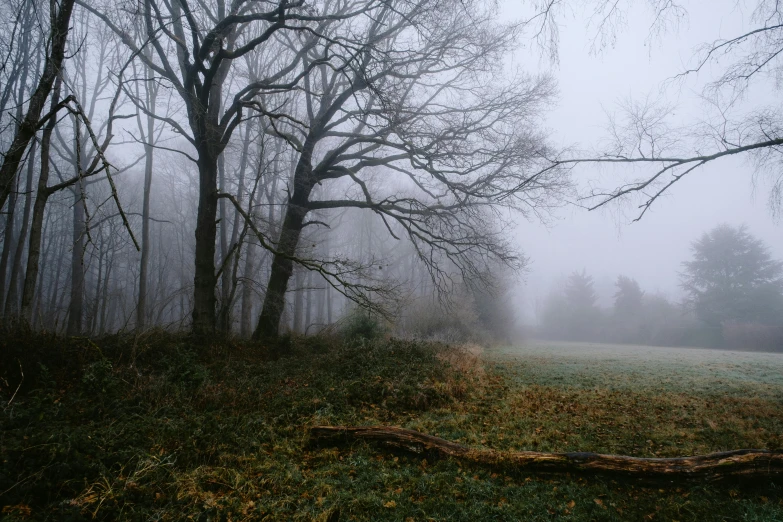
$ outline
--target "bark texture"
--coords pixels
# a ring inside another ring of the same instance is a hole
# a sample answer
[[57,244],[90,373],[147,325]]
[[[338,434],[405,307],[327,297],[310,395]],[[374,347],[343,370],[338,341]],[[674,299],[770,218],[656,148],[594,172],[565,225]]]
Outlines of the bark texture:
[[758,449],[744,449],[694,456],[671,458],[646,458],[599,454],[587,452],[549,453],[528,451],[508,452],[472,448],[437,437],[402,428],[383,426],[357,427],[333,426],[314,426],[310,432],[310,443],[314,445],[350,443],[361,440],[377,443],[385,447],[419,455],[432,455],[452,458],[476,464],[494,466],[507,466],[520,471],[552,473],[581,472],[669,480],[695,478],[704,480],[743,479],[767,477],[783,473],[783,452]]
[[217,229],[215,217],[217,213],[218,202],[217,177],[217,157],[205,159],[203,154],[199,156],[199,200],[197,212],[197,224],[195,234],[195,262],[193,322],[192,327],[195,335],[209,337],[215,335],[216,329],[216,308],[217,300],[215,295],[217,280],[215,269],[215,260]]

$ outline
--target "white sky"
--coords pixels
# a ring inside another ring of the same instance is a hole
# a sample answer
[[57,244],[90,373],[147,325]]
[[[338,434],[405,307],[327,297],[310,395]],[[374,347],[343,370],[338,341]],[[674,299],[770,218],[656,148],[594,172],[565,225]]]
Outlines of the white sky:
[[[767,206],[767,192],[763,186],[753,190],[753,167],[741,160],[730,159],[713,163],[683,179],[639,222],[631,224],[632,215],[616,207],[590,212],[573,206],[559,211],[548,226],[533,222],[520,222],[516,232],[519,244],[531,261],[530,269],[520,284],[518,302],[526,318],[530,317],[537,301],[547,294],[555,284],[574,270],[586,269],[595,279],[597,287],[605,301],[612,292],[612,283],[619,273],[636,278],[647,292],[660,292],[679,300],[678,274],[682,262],[689,258],[689,244],[704,232],[723,221],[733,225],[746,224],[752,233],[767,242],[776,257],[783,259],[783,226],[773,218]],[[615,45],[596,56],[590,54],[590,38],[585,17],[578,11],[561,18],[559,64],[552,71],[558,82],[560,91],[559,102],[548,118],[554,142],[566,145],[576,144],[585,148],[598,145],[607,123],[606,112],[614,109],[621,100],[656,95],[665,80],[683,69],[699,44],[737,34],[750,14],[734,8],[735,1],[697,1],[686,2],[690,10],[689,20],[657,41],[648,42],[650,15],[648,10],[641,8],[629,13],[626,26],[619,31]],[[681,87],[667,90],[667,99],[678,101],[678,115],[686,121],[700,113],[693,94],[698,90],[699,78]],[[549,65],[528,49],[518,52],[514,64],[528,68],[546,69]],[[503,5],[504,12],[514,18],[522,17],[521,0],[510,0]],[[581,167],[574,173],[581,182],[596,177],[597,170],[590,167]],[[755,104],[780,92],[754,93],[748,103]]]

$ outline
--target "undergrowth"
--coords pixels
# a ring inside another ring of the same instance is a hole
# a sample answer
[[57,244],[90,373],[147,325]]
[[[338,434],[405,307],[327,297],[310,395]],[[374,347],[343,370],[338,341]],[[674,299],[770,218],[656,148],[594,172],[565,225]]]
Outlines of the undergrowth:
[[[28,334],[16,334],[23,348],[14,348],[12,334],[4,342],[0,447],[0,520],[406,520],[546,520],[563,517],[579,520],[782,520],[783,514],[777,483],[742,485],[665,484],[653,486],[594,477],[542,477],[390,454],[364,444],[342,449],[306,447],[307,427],[318,424],[349,425],[391,424],[417,429],[474,445],[504,449],[618,451],[647,456],[714,451],[729,445],[773,444],[782,422],[778,404],[729,403],[718,407],[713,397],[654,397],[522,382],[514,366],[485,368],[477,355],[440,345],[415,343],[393,339],[290,338],[273,347],[233,342],[195,345],[186,338],[158,332],[143,338],[116,336],[94,341]],[[661,408],[684,408],[683,414],[668,420]],[[14,366],[25,372],[21,387],[13,378]],[[685,434],[677,444],[664,444],[674,432]]]

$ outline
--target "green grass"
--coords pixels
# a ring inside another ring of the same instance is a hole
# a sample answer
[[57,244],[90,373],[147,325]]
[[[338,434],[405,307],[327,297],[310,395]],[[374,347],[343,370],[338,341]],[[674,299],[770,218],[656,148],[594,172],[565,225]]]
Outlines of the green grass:
[[520,377],[538,384],[562,383],[568,385],[585,387],[600,386],[618,390],[675,391],[738,395],[736,396],[760,395],[769,400],[783,400],[783,354],[733,351],[692,348],[672,348],[629,345],[613,345],[540,341],[531,341],[522,346],[512,346],[493,348],[487,352],[493,361],[513,362],[523,367]]
[[[361,443],[351,447],[312,449],[306,447],[307,427],[314,424],[399,425],[476,446],[507,450],[590,451],[645,456],[673,456],[747,447],[780,447],[783,430],[783,356],[647,348],[540,344],[491,350],[479,362],[440,346],[381,340],[342,344],[324,338],[292,342],[292,356],[275,359],[260,346],[233,344],[194,349],[177,337],[157,336],[141,342],[118,338],[67,345],[78,356],[80,371],[37,368],[34,386],[29,384],[3,412],[0,436],[0,520],[325,520],[338,509],[342,520],[692,520],[783,520],[783,499],[778,479],[751,484],[649,484],[591,476],[540,476],[391,454]],[[2,405],[7,404],[15,387],[13,382],[2,388]],[[37,346],[56,341],[42,337]]]

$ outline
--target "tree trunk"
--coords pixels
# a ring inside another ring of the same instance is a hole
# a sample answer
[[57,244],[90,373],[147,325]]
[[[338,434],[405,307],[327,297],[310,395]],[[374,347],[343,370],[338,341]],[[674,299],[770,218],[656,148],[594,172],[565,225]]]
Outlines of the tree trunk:
[[276,338],[279,333],[280,320],[285,304],[285,297],[289,281],[293,271],[293,258],[296,253],[305,217],[309,210],[308,204],[313,185],[311,159],[315,141],[307,141],[303,149],[294,174],[294,190],[286,208],[278,241],[276,246],[277,252],[273,257],[269,279],[262,309],[253,338],[258,339]]
[[30,216],[33,204],[32,199],[35,161],[34,157],[36,145],[34,141],[30,148],[30,152],[28,158],[28,169],[25,190],[25,204],[22,219],[22,224],[17,243],[9,279],[9,289],[7,298],[5,303],[4,316],[17,316],[19,313],[19,300],[18,292],[21,275],[21,269],[25,243],[28,233],[30,222]]
[[84,253],[86,244],[85,231],[85,213],[81,194],[78,190],[74,190],[74,198],[72,230],[73,243],[71,261],[71,287],[68,314],[68,324],[66,333],[71,336],[81,334],[83,329],[84,271]]
[[146,325],[147,309],[147,295],[148,273],[150,246],[150,238],[149,234],[150,226],[150,195],[153,161],[153,151],[151,146],[145,144],[145,172],[142,209],[142,231],[140,265],[138,297],[136,319],[136,328],[139,332],[144,329]]
[[712,480],[735,478],[745,479],[767,477],[783,473],[783,452],[752,449],[744,449],[697,456],[673,458],[645,458],[599,454],[586,452],[546,453],[529,451],[507,452],[472,448],[412,430],[387,426],[369,427],[315,426],[310,430],[310,443],[314,445],[352,443],[358,440],[373,442],[392,449],[415,454],[451,458],[470,463],[495,467],[505,467],[518,471],[550,473],[568,473],[579,472],[667,480],[693,478]]
[[199,199],[195,237],[195,259],[194,298],[192,320],[193,333],[197,336],[211,336],[215,335],[216,319],[216,298],[215,293],[217,280],[215,270],[215,257],[217,232],[216,219],[218,202],[217,193],[217,158],[208,153],[199,154]]
[[327,325],[331,325],[333,321],[332,297],[331,292],[331,285],[327,282],[325,291],[326,293],[325,297],[326,301],[326,308],[327,314],[326,319]]
[[315,292],[313,292],[313,270],[307,270],[307,279],[305,282],[305,329],[304,333],[308,332],[313,322],[313,314],[314,298]]
[[[48,313],[48,309],[45,308],[45,300],[47,295],[44,291],[44,287],[43,283],[37,284],[31,293],[30,303],[25,306],[25,292],[31,291],[26,286],[31,273],[26,270],[25,277],[25,288],[23,292],[23,300],[22,317],[30,324],[33,329],[37,329],[39,322],[44,321],[44,313]],[[52,251],[56,248],[56,238],[48,241],[46,247],[42,252],[41,266],[49,266]],[[50,230],[51,219],[46,219],[41,235],[45,238]],[[30,254],[28,251],[28,267],[30,263]],[[39,263],[38,258],[36,258],[36,263]],[[31,241],[32,239],[32,229],[31,231]],[[35,276],[37,279],[37,271]]]
[[[219,230],[220,252],[220,258],[224,264],[224,269],[221,274],[220,285],[220,302],[217,327],[222,334],[227,334],[230,320],[229,303],[230,286],[229,253],[230,249],[228,235],[228,223],[226,203],[225,199],[221,199],[218,207],[220,228]],[[226,186],[225,163],[224,156],[221,155],[218,160],[218,171],[219,189],[221,193],[226,191]]]
[[[147,115],[145,149],[145,167],[142,210],[142,234],[138,297],[136,319],[136,328],[139,332],[146,327],[147,308],[148,278],[149,255],[151,250],[150,239],[150,201],[154,151],[154,119],[151,115]],[[157,86],[153,80],[151,71],[145,67],[147,72],[148,80],[145,85],[148,109],[154,113],[157,93]],[[140,121],[139,123],[140,130],[143,130]]]
[[295,281],[294,286],[294,297],[293,320],[292,330],[299,334],[303,333],[303,313],[304,293],[303,284],[304,278],[301,269],[297,269],[294,277]]
[[103,276],[104,260],[107,256],[106,247],[106,242],[102,236],[100,246],[98,249],[98,264],[94,298],[92,302],[92,309],[90,310],[87,330],[91,336],[96,334],[98,322],[98,315],[100,308],[100,302],[102,294],[103,282]]
[[293,262],[291,258],[295,255],[300,236],[306,210],[297,208],[292,200],[289,204],[284,220],[277,247],[279,251],[273,257],[266,293],[262,309],[254,335],[254,339],[274,338],[278,336],[280,319],[285,305],[285,297],[289,281],[293,271]]
[[312,289],[313,281],[312,271],[308,270],[305,282],[304,299],[305,314],[304,319],[304,329],[303,333],[307,333],[312,321],[311,311],[313,306],[313,293]]
[[16,209],[17,193],[15,190],[10,193],[8,200],[8,205],[5,225],[5,229],[2,253],[0,255],[0,303],[6,298],[6,284],[8,272],[8,261],[12,250],[15,245],[15,231],[14,226]]
[[54,331],[57,331],[59,316],[59,302],[58,298],[59,286],[59,282],[66,252],[65,245],[66,241],[64,237],[60,242],[62,246],[54,253],[57,261],[57,265],[54,278],[51,283],[51,291],[49,297],[49,305],[50,323],[54,325]]
[[[42,134],[40,154],[40,170],[31,226],[26,270],[22,297],[21,314],[24,321],[31,322],[32,316],[32,305],[36,287],[39,270],[39,262],[45,209],[50,193],[47,188],[50,170],[50,157],[51,138],[56,122],[54,118],[47,123]],[[59,101],[59,97],[62,81],[62,76],[58,76],[52,96],[52,106],[56,106]]]
[[246,248],[246,255],[243,273],[240,319],[240,336],[247,339],[251,334],[252,306],[252,287],[250,281],[254,271],[255,251],[255,245],[248,241]]
[[[16,315],[18,311],[18,281],[22,255],[24,251],[24,243],[27,233],[31,204],[31,194],[34,171],[35,140],[27,157],[27,173],[24,214],[21,231],[15,246],[14,256],[8,282],[8,294],[7,299],[4,292],[0,294],[0,298],[5,298],[3,312],[4,316]],[[23,57],[22,72],[19,84],[16,121],[21,122],[23,117],[22,112],[28,72],[34,68],[28,63],[30,50],[29,31],[23,31],[21,45],[23,49]],[[40,55],[33,71],[37,72],[40,62]],[[2,272],[5,278],[5,266]]]
[[[246,246],[245,263],[243,273],[240,320],[240,335],[244,338],[250,337],[252,333],[252,324],[253,292],[252,283],[257,267],[256,261],[257,251],[257,247],[252,241],[246,240]],[[256,194],[256,204],[260,199],[260,190]]]
[[107,324],[109,322],[107,314],[108,305],[109,297],[110,299],[109,287],[114,259],[114,252],[110,252],[107,258],[106,265],[106,273],[104,280],[100,306],[98,315],[99,321],[98,334],[102,335],[106,333],[108,329]]

